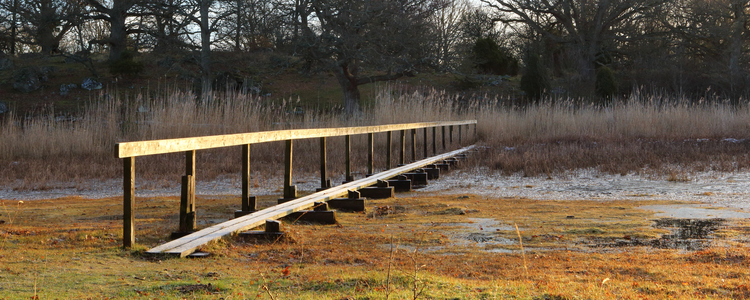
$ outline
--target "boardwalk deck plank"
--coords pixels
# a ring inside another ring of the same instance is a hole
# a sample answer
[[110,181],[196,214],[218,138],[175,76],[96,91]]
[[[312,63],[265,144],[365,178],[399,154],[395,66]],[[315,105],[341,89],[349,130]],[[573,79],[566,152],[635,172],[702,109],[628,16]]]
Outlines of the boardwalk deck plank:
[[344,184],[268,208],[212,226],[161,245],[146,251],[150,254],[164,254],[177,255],[184,257],[194,252],[199,247],[228,235],[251,229],[264,224],[267,219],[278,219],[298,211],[307,209],[313,206],[315,202],[326,201],[346,195],[349,190],[356,190],[376,184],[378,180],[385,180],[399,174],[411,171],[433,163],[473,149],[474,145],[428,158],[400,167],[378,173],[372,176]]

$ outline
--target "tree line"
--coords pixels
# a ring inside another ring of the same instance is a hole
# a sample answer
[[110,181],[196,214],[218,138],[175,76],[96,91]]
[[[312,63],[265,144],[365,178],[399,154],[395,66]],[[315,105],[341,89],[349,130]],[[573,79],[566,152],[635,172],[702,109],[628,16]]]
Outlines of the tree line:
[[0,52],[11,55],[32,52],[50,55],[65,53],[82,55],[107,52],[110,63],[131,59],[133,53],[192,53],[201,67],[202,89],[210,91],[212,54],[218,51],[248,52],[271,51],[295,57],[307,72],[333,72],[344,93],[344,108],[350,112],[358,110],[360,85],[414,75],[418,72],[451,72],[459,74],[524,75],[520,85],[528,98],[557,94],[606,98],[629,92],[636,88],[679,95],[700,96],[710,93],[741,100],[750,90],[748,43],[748,20],[750,1],[730,0],[418,0],[18,0],[0,0]]

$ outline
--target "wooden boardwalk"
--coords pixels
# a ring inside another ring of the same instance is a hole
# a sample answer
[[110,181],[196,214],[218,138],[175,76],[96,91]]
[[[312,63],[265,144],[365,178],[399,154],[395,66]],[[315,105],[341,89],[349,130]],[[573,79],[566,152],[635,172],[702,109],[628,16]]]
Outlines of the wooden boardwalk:
[[184,257],[191,254],[204,245],[228,235],[234,234],[254,228],[264,224],[266,220],[275,220],[298,211],[309,209],[317,202],[326,201],[336,198],[345,197],[350,190],[356,190],[376,184],[378,180],[386,180],[396,176],[457,155],[473,149],[473,145],[457,150],[427,158],[413,163],[381,172],[366,178],[353,181],[274,206],[206,228],[146,251],[150,254],[166,254]]

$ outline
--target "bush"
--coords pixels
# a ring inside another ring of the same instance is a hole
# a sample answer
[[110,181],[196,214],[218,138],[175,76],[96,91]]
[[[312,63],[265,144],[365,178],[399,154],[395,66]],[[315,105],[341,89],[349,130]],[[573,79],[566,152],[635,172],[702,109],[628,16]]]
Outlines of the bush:
[[129,51],[125,51],[119,60],[114,61],[109,63],[109,70],[110,74],[115,75],[137,75],[143,71],[144,67],[143,63],[134,60],[133,53]]
[[597,95],[602,98],[607,99],[611,99],[613,95],[617,94],[617,86],[615,78],[614,73],[611,69],[606,66],[602,66],[597,69],[596,75],[595,90]]
[[538,55],[534,54],[529,54],[527,59],[525,72],[521,79],[520,86],[521,90],[525,92],[528,98],[532,100],[536,100],[540,98],[546,90],[549,90],[549,81],[545,71],[539,61],[540,59]]
[[504,49],[498,46],[494,40],[490,38],[479,38],[476,42],[472,50],[472,54],[475,67],[482,73],[498,75],[508,75],[513,76],[518,74],[518,60],[514,58]]

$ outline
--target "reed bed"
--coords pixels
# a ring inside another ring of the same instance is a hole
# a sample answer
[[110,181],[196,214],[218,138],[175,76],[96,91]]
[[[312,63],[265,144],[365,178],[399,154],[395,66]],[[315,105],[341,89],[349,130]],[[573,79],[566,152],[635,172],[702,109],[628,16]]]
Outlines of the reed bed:
[[[359,115],[346,116],[337,111],[314,111],[302,109],[304,102],[299,99],[288,99],[279,103],[266,98],[233,93],[216,94],[209,102],[198,101],[194,94],[174,88],[161,88],[160,92],[130,93],[115,91],[104,92],[92,99],[75,115],[61,116],[52,111],[36,116],[6,116],[0,123],[0,163],[3,167],[0,178],[6,187],[40,189],[71,180],[114,179],[120,176],[120,164],[112,155],[115,142],[226,134],[281,129],[370,125],[380,124],[471,119],[478,119],[477,139],[490,150],[476,160],[475,165],[489,166],[506,174],[521,172],[529,176],[548,175],[573,169],[594,167],[606,172],[620,173],[653,171],[665,173],[673,171],[676,165],[682,170],[708,170],[733,171],[748,168],[747,141],[750,131],[750,108],[747,104],[737,105],[714,99],[706,101],[634,93],[629,97],[605,106],[593,105],[573,99],[546,100],[524,107],[505,105],[511,101],[483,96],[453,95],[442,91],[405,89],[391,85],[383,85],[369,98],[373,100]],[[210,180],[222,176],[236,176],[239,172],[238,151],[232,148],[198,152],[200,179]],[[138,176],[150,180],[178,176],[182,169],[181,154],[142,158]],[[252,146],[253,168],[272,177],[281,174],[282,145],[277,142]],[[343,172],[343,139],[329,139],[330,172]],[[353,158],[358,172],[364,172],[365,136],[353,137]],[[294,164],[303,173],[316,173],[318,161],[298,156]],[[295,153],[317,153],[317,139],[295,143]],[[386,144],[384,135],[376,138],[376,152],[384,153]],[[385,157],[376,156],[376,165],[383,168]],[[418,153],[422,153],[421,131],[418,135]]]

